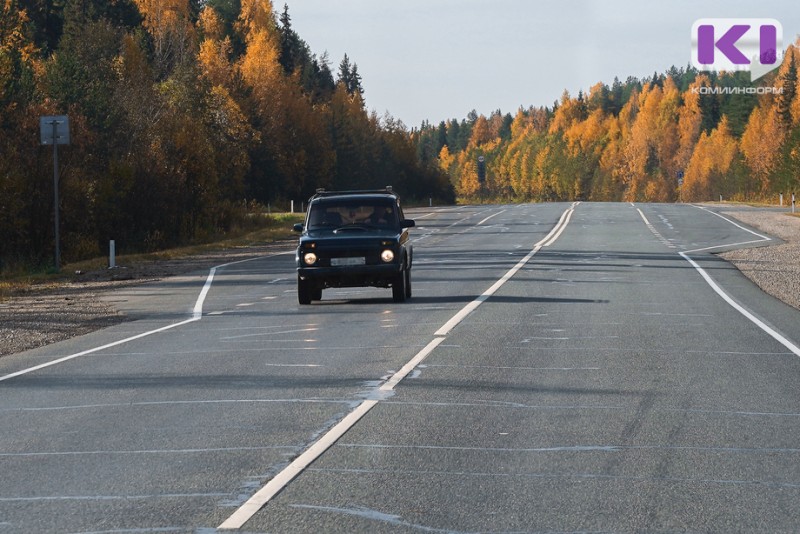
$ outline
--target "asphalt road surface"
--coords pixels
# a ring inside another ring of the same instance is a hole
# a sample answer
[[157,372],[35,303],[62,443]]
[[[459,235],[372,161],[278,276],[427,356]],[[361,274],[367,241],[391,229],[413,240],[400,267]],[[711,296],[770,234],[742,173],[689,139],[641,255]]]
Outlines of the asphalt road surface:
[[396,305],[387,289],[326,290],[320,303],[298,306],[291,251],[134,289],[113,298],[137,320],[85,336],[0,360],[0,534],[17,533],[322,532],[785,532],[800,529],[800,313],[765,294],[712,252],[769,243],[770,238],[704,208],[687,205],[565,204],[454,207],[407,210],[414,219],[413,299]]

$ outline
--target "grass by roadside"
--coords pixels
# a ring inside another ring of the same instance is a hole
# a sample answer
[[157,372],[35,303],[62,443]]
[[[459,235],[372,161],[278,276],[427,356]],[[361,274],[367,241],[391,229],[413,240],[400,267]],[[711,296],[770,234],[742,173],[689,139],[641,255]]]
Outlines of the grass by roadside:
[[[304,220],[304,215],[296,213],[273,214],[264,220],[264,227],[243,232],[210,242],[162,250],[154,252],[116,255],[116,264],[121,267],[133,267],[140,264],[162,261],[175,261],[208,253],[234,249],[241,250],[290,239],[295,235],[292,230],[293,224]],[[15,294],[36,287],[54,286],[79,279],[85,273],[105,270],[108,266],[108,257],[100,257],[64,265],[57,274],[55,270],[7,273],[0,274],[0,303]]]

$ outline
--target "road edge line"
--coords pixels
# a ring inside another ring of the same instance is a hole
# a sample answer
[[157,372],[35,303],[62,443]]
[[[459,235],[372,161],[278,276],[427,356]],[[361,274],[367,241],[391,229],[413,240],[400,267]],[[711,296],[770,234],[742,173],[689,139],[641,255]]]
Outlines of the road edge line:
[[800,357],[800,348],[791,341],[765,323],[747,310],[726,293],[711,277],[703,268],[684,252],[678,253],[696,269],[707,283],[722,299],[770,336],[796,355]]
[[133,336],[107,344],[70,355],[25,369],[6,375],[0,377],[0,382],[37,371],[87,355],[120,345],[181,326],[198,321],[197,316],[192,318]]
[[232,265],[282,255],[291,254],[293,251],[288,251],[231,262],[215,266],[211,268],[201,291],[192,310],[191,318],[148,331],[120,340],[63,357],[5,375],[0,376],[0,382],[24,375],[84,356],[146,337],[201,320],[204,301],[210,289],[217,270]]
[[[677,253],[692,266],[715,292],[727,303],[742,315],[797,356],[800,357],[800,348],[791,341],[750,312],[724,291],[702,267],[688,255],[697,252],[706,252],[714,249],[762,242],[773,241],[773,239],[746,228],[727,218],[704,207],[693,205],[691,206],[718,217],[742,230],[760,238],[760,241],[753,241],[728,245],[720,245],[686,251],[681,251]],[[642,211],[637,208],[646,225],[651,226]]]

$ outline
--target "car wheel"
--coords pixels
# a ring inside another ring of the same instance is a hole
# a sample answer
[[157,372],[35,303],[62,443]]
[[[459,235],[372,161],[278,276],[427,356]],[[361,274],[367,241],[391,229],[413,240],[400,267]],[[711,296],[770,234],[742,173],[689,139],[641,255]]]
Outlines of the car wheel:
[[393,297],[393,302],[404,302],[406,299],[406,295],[407,291],[406,287],[407,277],[407,272],[408,271],[404,270],[396,276],[394,281],[392,285]]
[[318,289],[311,290],[312,296],[312,300],[319,301],[322,299],[322,289]]
[[410,299],[412,295],[411,275],[410,270],[411,269],[408,269],[404,272],[406,273],[405,286],[405,295],[406,299]]
[[310,282],[307,280],[303,280],[298,277],[297,283],[298,301],[300,305],[306,305],[311,304],[313,293]]

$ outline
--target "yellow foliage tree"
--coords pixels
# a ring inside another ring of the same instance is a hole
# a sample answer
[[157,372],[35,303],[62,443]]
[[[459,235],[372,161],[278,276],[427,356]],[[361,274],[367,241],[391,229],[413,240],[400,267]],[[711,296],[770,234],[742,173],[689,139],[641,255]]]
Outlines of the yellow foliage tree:
[[741,149],[746,164],[761,188],[762,192],[766,192],[770,184],[770,176],[777,166],[780,156],[780,149],[786,136],[773,104],[765,100],[760,105],[753,109],[741,138]]
[[33,62],[37,51],[33,43],[25,36],[24,28],[28,21],[26,10],[20,9],[15,0],[0,0],[0,40],[0,101],[5,100],[6,94],[14,79],[18,77],[15,56],[25,63]]
[[492,140],[492,136],[488,121],[484,115],[480,115],[476,120],[473,126],[471,138],[469,144],[470,147],[477,147],[491,141]]
[[188,20],[189,10],[189,5],[188,0],[134,0],[137,7],[144,18],[144,26],[152,33],[158,33],[178,24],[182,21]]
[[222,41],[214,39],[206,39],[201,43],[198,58],[203,76],[211,82],[212,86],[228,86],[232,81],[233,73],[233,69],[229,59],[232,49],[230,38],[226,38]]
[[[793,127],[800,125],[800,96],[796,96],[791,106],[792,122]],[[800,77],[798,78],[795,89],[795,95],[800,95]]]
[[518,139],[526,134],[531,125],[530,117],[520,108],[517,112],[511,125],[512,140]]
[[190,22],[189,0],[133,0],[144,19],[143,25],[150,34],[153,40],[154,55],[159,69],[166,72],[174,65],[184,63],[193,57],[195,37],[194,29]]
[[621,188],[621,184],[619,164],[623,148],[622,129],[620,118],[610,117],[607,122],[608,129],[606,134],[607,140],[598,163],[599,167],[598,182],[595,186],[595,191],[592,198],[599,200],[608,200],[618,198],[617,191]]
[[577,157],[588,152],[592,152],[599,157],[603,147],[600,142],[606,134],[608,130],[608,121],[611,120],[601,109],[596,109],[585,121],[575,122],[564,132],[564,136],[570,150],[572,156]]
[[257,31],[249,36],[247,44],[247,50],[241,60],[239,67],[243,80],[252,89],[254,98],[263,106],[269,103],[271,96],[276,96],[282,78],[282,68],[279,62],[279,49],[266,31]]
[[[638,201],[644,199],[644,188],[647,182],[647,175],[651,154],[651,137],[655,123],[656,111],[663,95],[659,86],[646,85],[637,97],[636,109],[638,109],[632,124],[629,137],[624,145],[621,164],[623,180],[626,185],[624,200],[629,201]],[[631,100],[635,99],[632,94]]]
[[699,75],[683,95],[683,104],[678,113],[678,126],[677,130],[678,146],[674,161],[674,167],[678,170],[685,170],[691,160],[694,149],[699,139],[702,120],[699,89],[710,85],[708,77],[704,75]]
[[452,165],[456,158],[451,154],[449,149],[447,145],[444,145],[440,151],[438,158],[439,163],[439,167],[445,172],[449,173]]
[[707,136],[704,131],[700,137],[686,171],[683,189],[683,200],[690,201],[709,200],[716,197],[722,189],[738,150],[738,143],[731,133],[727,116],[723,116],[717,127]]
[[274,38],[277,31],[274,15],[273,6],[271,0],[242,0],[241,3],[240,15],[238,20],[236,26],[240,33],[248,40],[250,36],[264,31]]
[[675,158],[679,148],[678,119],[681,96],[673,81],[667,77],[662,87],[652,84],[646,85],[635,101],[632,95],[630,105],[621,114],[621,124],[624,125],[632,119],[630,130],[622,129],[623,137],[618,172],[626,186],[624,200],[667,201],[671,199],[676,168]]
[[198,20],[198,26],[204,38],[207,39],[222,40],[224,37],[225,28],[222,20],[218,13],[213,7],[206,5],[200,13]]
[[246,85],[251,88],[260,113],[264,117],[269,117],[274,110],[280,109],[283,89],[282,84],[284,80],[282,67],[279,62],[280,48],[272,12],[272,3],[268,0],[243,0],[237,26],[243,33],[247,47],[246,51],[239,63],[239,70]]
[[[5,52],[18,51],[23,61],[28,61],[34,57],[37,51],[33,43],[25,36],[24,27],[29,21],[26,10],[19,7],[17,0],[0,0],[0,44],[0,53]],[[2,68],[2,63],[0,63],[0,68]]]
[[552,134],[565,131],[576,122],[582,120],[583,112],[581,103],[576,99],[571,98],[569,92],[565,90],[562,95],[559,105],[551,122],[548,130]]
[[468,165],[462,167],[461,177],[456,189],[459,196],[463,198],[474,198],[480,190],[480,184],[478,178],[477,169],[475,165],[466,164]]
[[[668,77],[664,82],[662,91],[663,95],[658,108],[656,122],[657,133],[655,137],[655,146],[662,180],[674,180],[675,172],[680,169],[675,163],[677,153],[679,149],[679,134],[678,125],[681,102],[681,95],[679,90],[672,79]],[[666,198],[661,198],[657,200],[669,200]]]

